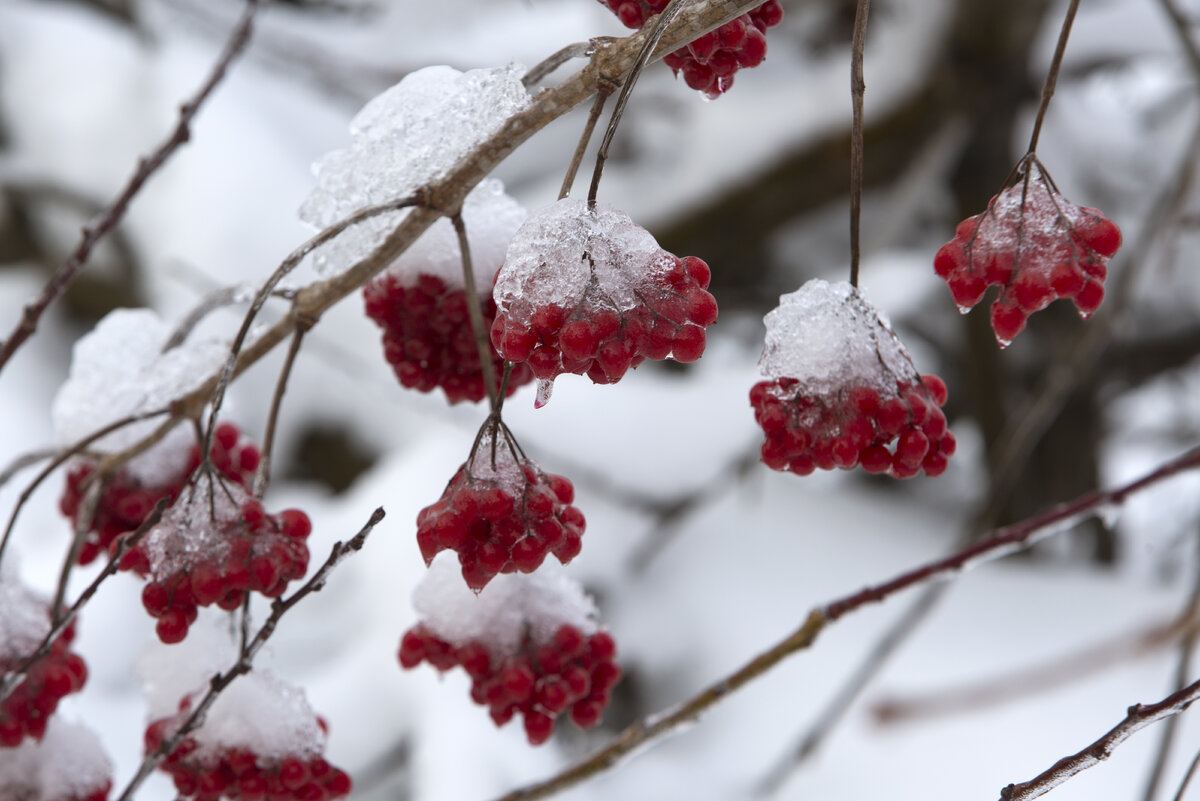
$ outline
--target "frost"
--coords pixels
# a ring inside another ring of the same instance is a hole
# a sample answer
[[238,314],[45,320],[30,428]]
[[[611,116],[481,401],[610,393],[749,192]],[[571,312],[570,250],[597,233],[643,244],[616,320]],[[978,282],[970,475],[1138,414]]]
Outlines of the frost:
[[799,380],[810,394],[826,396],[850,385],[867,385],[884,395],[894,394],[898,382],[911,383],[919,378],[907,352],[888,324],[854,287],[845,282],[831,283],[816,278],[795,292],[781,296],[780,305],[764,317],[767,329],[764,351],[759,363],[762,374],[770,379],[787,377]]
[[0,671],[32,653],[50,629],[48,607],[46,602],[20,581],[11,558],[0,564]]
[[[325,228],[362,208],[405,197],[418,188],[444,176],[459,161],[496,133],[510,117],[528,108],[531,100],[520,79],[525,69],[517,64],[502,68],[480,69],[464,73],[447,66],[433,66],[410,73],[400,82],[370,101],[351,122],[351,147],[326,154],[312,167],[318,184],[300,208],[300,218],[319,228]],[[408,212],[383,215],[354,226],[318,252],[315,266],[326,274],[340,272],[375,249]],[[496,191],[493,183],[480,198]]]
[[[202,757],[205,750],[214,752],[229,748],[247,748],[260,757],[271,760],[294,756],[311,759],[324,751],[325,736],[302,690],[283,681],[272,671],[256,667],[249,673],[233,680],[210,707],[201,726],[191,735],[197,741]],[[226,627],[216,618],[199,620],[182,643],[169,646],[155,646],[140,658],[137,669],[146,689],[150,720],[158,720],[179,714],[181,700],[189,697],[193,705],[201,699],[214,675],[228,669],[237,661],[237,650]]]
[[463,582],[454,553],[444,552],[435,558],[426,574],[414,591],[413,602],[425,628],[437,637],[456,646],[472,641],[483,642],[494,655],[510,655],[518,652],[526,635],[539,644],[550,641],[559,627],[568,624],[575,626],[586,636],[597,631],[595,605],[579,584],[570,578],[562,568],[548,561],[532,574],[519,573],[498,575],[476,596]]
[[585,200],[563,199],[531,216],[519,230],[510,245],[493,293],[498,307],[506,311],[509,318],[521,324],[527,324],[536,308],[550,306],[570,308],[579,304],[586,294],[618,312],[630,310],[642,302],[638,295],[651,290],[656,278],[675,264],[676,258],[660,247],[652,235],[620,210],[600,203],[590,211]]
[[[220,368],[228,354],[228,343],[209,340],[187,342],[164,353],[163,349],[173,332],[153,311],[147,309],[117,309],[105,316],[92,331],[74,345],[69,375],[53,401],[51,412],[56,438],[63,445],[74,443],[113,423],[136,414],[161,408],[199,386]],[[148,487],[168,483],[186,468],[192,437],[187,429],[179,425],[164,440],[126,465],[133,478]],[[89,445],[89,451],[116,453],[138,442],[162,422],[160,418],[126,426]]]
[[45,737],[39,742],[28,739],[16,748],[0,749],[0,798],[18,801],[64,801],[85,798],[110,786],[112,767],[99,739],[90,729],[62,721],[59,716],[52,716],[48,722]]
[[201,561],[222,562],[229,549],[229,537],[225,532],[228,527],[241,521],[241,505],[252,498],[243,487],[233,482],[218,483],[217,479],[206,475],[195,485],[184,488],[178,500],[167,509],[159,522],[145,536],[139,545],[149,561],[151,575],[158,580],[186,570]]

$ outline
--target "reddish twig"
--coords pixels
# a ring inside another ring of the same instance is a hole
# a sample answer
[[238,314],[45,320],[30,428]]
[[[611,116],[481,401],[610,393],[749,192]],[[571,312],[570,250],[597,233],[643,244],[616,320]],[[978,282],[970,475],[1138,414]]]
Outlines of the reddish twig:
[[865,88],[863,65],[870,0],[857,0],[852,40],[851,79],[852,109],[852,122],[850,180],[850,284],[857,288],[861,253],[860,232],[863,180],[863,154],[864,146],[863,111]]
[[180,107],[178,122],[169,137],[150,155],[139,159],[135,172],[119,195],[107,208],[84,227],[80,242],[47,283],[39,297],[25,306],[18,324],[0,346],[0,371],[16,351],[36,330],[42,314],[66,289],[87,263],[93,249],[120,222],[132,200],[151,176],[160,169],[175,151],[190,139],[192,122],[199,109],[223,78],[234,59],[243,52],[250,39],[254,17],[262,0],[246,0],[246,8],[208,77],[194,96]]

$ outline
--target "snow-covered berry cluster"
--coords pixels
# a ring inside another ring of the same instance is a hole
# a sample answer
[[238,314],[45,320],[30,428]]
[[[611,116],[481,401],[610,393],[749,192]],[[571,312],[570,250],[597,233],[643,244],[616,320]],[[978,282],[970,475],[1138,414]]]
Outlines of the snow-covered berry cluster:
[[238,485],[212,486],[215,482],[202,478],[195,487],[184,490],[184,495],[123,559],[120,566],[149,578],[142,594],[143,607],[157,620],[156,633],[163,643],[177,643],[185,638],[200,606],[216,605],[225,610],[237,609],[251,591],[273,598],[281,595],[289,582],[305,575],[310,555],[305,541],[311,532],[311,522],[304,512],[292,508],[275,515],[269,514]]
[[[82,658],[69,650],[75,634],[73,621],[52,643],[47,654],[33,663],[9,694],[0,704],[0,748],[15,748],[26,738],[42,740],[50,719],[62,698],[81,689],[86,681],[88,671]],[[49,604],[22,583],[11,569],[0,570],[0,676],[16,669],[32,654],[51,629]]]
[[705,328],[717,320],[717,301],[706,291],[711,273],[704,261],[693,257],[681,259],[660,248],[652,236],[622,212],[602,204],[589,208],[585,201],[565,199],[532,216],[516,233],[497,278],[494,295],[499,310],[491,330],[492,341],[501,356],[515,363],[527,363],[539,381],[538,406],[547,400],[553,378],[564,373],[587,374],[595,383],[612,384],[645,359],[673,358],[684,363],[700,358],[706,343]]
[[948,396],[944,382],[935,375],[919,375],[893,331],[854,286],[815,280],[781,299],[781,305],[766,316],[767,336],[760,367],[767,379],[753,386],[749,399],[766,438],[761,451],[762,461],[770,468],[806,476],[816,469],[851,469],[859,464],[867,471],[907,479],[922,471],[933,477],[943,472],[956,444],[941,410]]
[[95,733],[79,725],[67,723],[57,717],[51,720],[41,741],[28,740],[13,748],[0,748],[0,799],[7,801],[106,801],[112,786],[112,766]]
[[[441,277],[424,273],[418,274],[411,285],[405,286],[400,278],[391,273],[383,273],[364,288],[366,314],[383,329],[384,355],[402,385],[423,392],[441,388],[451,404],[463,401],[477,402],[486,397],[483,373],[480,366],[479,352],[468,317],[468,300],[465,290],[449,286]],[[506,393],[510,395],[519,387],[534,378],[527,366],[519,365],[511,372]],[[496,315],[495,302],[489,297],[481,299],[484,322],[489,328]],[[493,373],[499,379],[503,371],[503,360],[492,351]]]
[[481,590],[496,574],[535,571],[551,553],[564,565],[580,553],[586,522],[583,514],[573,505],[574,487],[566,477],[543,472],[533,461],[523,457],[503,423],[486,422],[477,441],[474,455],[463,464],[449,483],[440,499],[420,512],[417,519],[417,542],[427,566],[442,549],[457,552],[464,580],[472,590]]
[[[727,91],[733,85],[733,77],[738,69],[758,66],[765,58],[767,47],[765,31],[782,21],[783,7],[775,0],[770,0],[760,6],[664,57],[663,61],[678,75],[682,72],[685,81],[690,88],[703,92],[712,99]],[[668,4],[669,0],[600,0],[629,28],[640,28],[649,17],[659,14]]]
[[[135,471],[132,465],[122,468],[109,480],[98,499],[86,537],[80,549],[78,559],[79,564],[86,565],[111,548],[120,535],[138,528],[161,499],[173,501],[201,462],[199,444],[193,443],[184,459],[166,459],[180,466],[166,475],[155,475],[153,483],[138,475],[154,471],[143,468]],[[210,450],[210,461],[226,478],[243,486],[250,484],[261,460],[260,450],[232,422],[222,422],[216,428]],[[89,480],[99,466],[95,459],[83,457],[73,461],[67,474],[66,485],[59,502],[61,512],[74,522],[80,513]],[[175,438],[163,444],[169,447],[188,447]],[[152,458],[163,461],[163,454],[154,454]]]
[[1024,163],[1017,181],[990,200],[987,211],[958,223],[954,238],[937,251],[934,261],[935,272],[946,281],[958,307],[965,313],[979,302],[990,285],[1000,286],[1000,294],[991,307],[991,322],[1000,347],[1006,347],[1024,327],[1028,316],[1059,298],[1071,298],[1082,317],[1089,317],[1103,300],[1107,263],[1122,243],[1119,228],[1096,209],[1072,205],[1060,193],[1035,158]]
[[437,558],[414,594],[414,603],[423,620],[403,634],[398,654],[399,663],[408,670],[426,661],[442,673],[460,665],[472,679],[471,700],[488,708],[495,725],[503,726],[519,712],[530,744],[543,744],[552,735],[558,717],[567,713],[575,724],[585,728],[595,725],[610,701],[612,689],[622,674],[615,660],[616,646],[612,637],[595,625],[595,607],[576,582],[548,565],[536,574],[501,576],[476,596],[459,584],[451,558]]

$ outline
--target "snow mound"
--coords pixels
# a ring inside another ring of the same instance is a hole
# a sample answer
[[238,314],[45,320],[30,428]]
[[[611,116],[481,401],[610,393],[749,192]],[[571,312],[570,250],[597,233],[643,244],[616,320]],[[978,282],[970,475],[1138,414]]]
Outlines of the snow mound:
[[28,739],[16,748],[0,749],[0,798],[18,801],[71,801],[87,798],[111,785],[112,766],[96,734],[83,726],[64,722],[60,716],[53,716],[48,722],[45,737],[39,742]]
[[11,557],[0,564],[0,668],[25,658],[32,653],[50,629],[47,603],[24,584],[20,580]]

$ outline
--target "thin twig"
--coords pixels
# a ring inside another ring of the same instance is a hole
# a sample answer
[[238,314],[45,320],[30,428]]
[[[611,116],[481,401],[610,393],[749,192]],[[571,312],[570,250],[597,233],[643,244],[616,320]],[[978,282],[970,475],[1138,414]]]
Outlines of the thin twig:
[[870,5],[870,0],[857,0],[852,40],[851,79],[852,107],[852,127],[850,177],[850,285],[858,287],[860,259],[860,230],[863,186],[863,162],[864,138],[863,109],[865,89],[863,70],[865,43]]
[[1191,37],[1189,21],[1175,4],[1173,0],[1159,0],[1173,27],[1178,36],[1181,45],[1196,77],[1200,80],[1200,51]]
[[489,337],[489,332],[485,323],[479,294],[477,290],[468,237],[461,211],[451,217],[459,245],[467,300],[468,314],[477,349],[483,379],[492,412],[498,415],[504,397],[500,395],[495,373],[493,351]]
[[163,352],[169,351],[184,343],[193,330],[207,315],[216,310],[237,303],[243,291],[243,287],[235,286],[230,286],[218,289],[206,295],[184,318],[176,327],[162,348]]
[[1079,4],[1079,0],[1071,0],[1061,29],[1056,47],[1044,86],[1028,148],[1029,153],[1035,153],[1046,113],[1056,89],[1056,85],[1067,43]]
[[190,139],[192,121],[201,106],[224,77],[233,60],[243,52],[251,37],[254,18],[262,0],[246,0],[246,8],[207,78],[195,95],[181,106],[176,126],[170,135],[150,156],[140,158],[134,173],[120,194],[107,208],[84,227],[80,242],[47,283],[39,297],[25,306],[19,323],[0,346],[0,371],[6,365],[16,351],[36,330],[42,314],[66,289],[87,263],[93,249],[121,220],[134,197],[150,177],[157,172],[175,151]]
[[253,485],[253,496],[261,499],[270,481],[270,468],[278,419],[281,409],[282,401],[293,366],[305,334],[312,327],[299,318],[296,328],[279,374],[271,404],[264,435],[260,461]]
[[11,671],[3,675],[0,685],[0,702],[4,701],[13,691],[30,668],[49,653],[53,644],[73,621],[82,607],[91,600],[103,582],[117,571],[120,562],[124,555],[141,540],[150,529],[158,523],[167,506],[167,499],[162,499],[137,529],[120,537],[116,542],[116,548],[101,571],[68,609],[52,620],[52,626],[35,650]]
[[146,755],[134,776],[118,797],[117,801],[128,801],[153,770],[172,752],[187,735],[201,725],[207,712],[217,698],[236,678],[249,672],[254,658],[273,633],[282,616],[311,593],[321,590],[335,566],[349,554],[361,550],[370,532],[386,516],[383,508],[377,508],[363,528],[349,541],[335,543],[327,560],[302,587],[286,599],[277,599],[272,603],[270,615],[252,638],[241,647],[235,664],[223,672],[212,677],[207,692],[179,727],[168,737],[164,738],[156,750]]
[[715,703],[769,670],[792,654],[811,646],[825,626],[851,613],[887,599],[903,590],[940,578],[946,578],[1028,546],[1111,505],[1123,503],[1129,496],[1181,473],[1200,468],[1200,449],[1199,445],[1135,481],[1112,490],[1091,492],[1071,502],[1058,505],[1044,513],[998,530],[949,557],[923,565],[877,585],[866,588],[812,610],[799,628],[728,676],[714,683],[684,702],[662,713],[636,721],[597,752],[550,778],[518,789],[500,797],[496,801],[529,801],[555,794],[616,766],[622,759],[696,719]]
[[576,58],[582,58],[590,56],[597,46],[597,41],[590,41],[571,44],[562,48],[526,72],[522,79],[522,84],[527,88],[535,86],[565,63]]
[[1181,801],[1184,797],[1186,790],[1198,767],[1200,767],[1200,753],[1197,753],[1190,764],[1182,780],[1173,801]]
[[2,487],[18,473],[23,470],[34,465],[43,460],[51,458],[60,453],[60,448],[42,448],[21,455],[15,458],[4,470],[0,471],[0,487]]
[[597,91],[585,125],[561,186],[558,197],[560,200],[566,198],[569,194],[585,152],[607,99],[611,92],[610,88],[606,84],[597,87]]

